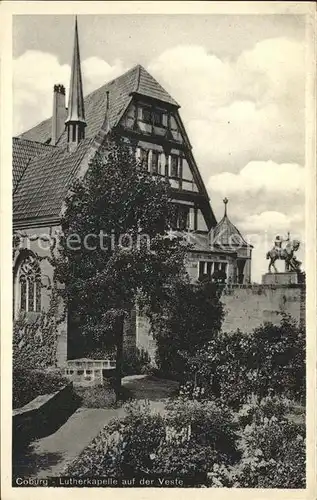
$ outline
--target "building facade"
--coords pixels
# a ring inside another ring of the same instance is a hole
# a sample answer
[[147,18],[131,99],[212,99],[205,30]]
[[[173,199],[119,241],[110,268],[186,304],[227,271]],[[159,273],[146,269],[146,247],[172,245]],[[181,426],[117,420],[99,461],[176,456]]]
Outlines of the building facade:
[[[207,277],[230,283],[249,283],[251,276],[251,248],[228,218],[226,199],[224,217],[218,224],[212,209],[207,191],[196,163],[191,145],[179,112],[180,106],[152,76],[139,64],[119,77],[107,83],[84,98],[82,80],[77,24],[76,20],[68,108],[65,101],[65,88],[60,84],[54,85],[53,98],[53,113],[51,117],[13,139],[13,226],[15,242],[13,260],[14,318],[24,311],[30,319],[35,318],[40,311],[48,308],[52,286],[53,270],[49,264],[50,244],[58,235],[63,202],[71,184],[77,176],[84,175],[92,158],[107,139],[109,132],[114,131],[129,141],[135,149],[137,158],[149,174],[168,178],[173,190],[173,203],[177,206],[173,231],[187,234],[194,248],[187,257],[187,268],[192,280]],[[60,324],[60,359],[65,360],[67,356],[67,322]]]

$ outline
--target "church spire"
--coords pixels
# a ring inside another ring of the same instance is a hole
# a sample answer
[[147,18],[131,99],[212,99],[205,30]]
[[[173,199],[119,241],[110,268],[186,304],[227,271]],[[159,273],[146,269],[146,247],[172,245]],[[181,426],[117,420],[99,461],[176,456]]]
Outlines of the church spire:
[[65,122],[67,130],[68,143],[71,149],[74,149],[84,137],[86,124],[85,118],[84,105],[82,79],[80,57],[78,35],[77,17],[76,15],[75,24],[74,45],[71,72],[71,76],[69,92],[68,111],[68,115]]

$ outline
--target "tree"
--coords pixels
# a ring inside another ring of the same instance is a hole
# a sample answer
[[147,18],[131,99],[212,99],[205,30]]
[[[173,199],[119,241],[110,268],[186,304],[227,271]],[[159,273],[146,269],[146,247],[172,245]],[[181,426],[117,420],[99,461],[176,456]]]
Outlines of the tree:
[[157,363],[162,372],[183,380],[188,367],[187,361],[210,340],[217,336],[220,330],[224,314],[222,304],[220,300],[220,290],[217,284],[207,281],[191,283],[183,279],[175,279],[170,285],[164,289],[155,311],[152,307],[149,312],[154,336],[157,342]]
[[61,223],[60,251],[54,262],[56,279],[65,286],[61,293],[70,316],[69,325],[70,343],[74,358],[95,350],[116,351],[117,378],[116,391],[118,396],[120,391],[124,319],[131,311],[139,295],[145,303],[153,305],[162,288],[176,277],[185,278],[184,257],[186,246],[177,238],[168,238],[169,222],[172,218],[171,190],[167,180],[149,175],[136,160],[132,147],[113,136],[92,160],[85,176],[76,180],[66,198]]

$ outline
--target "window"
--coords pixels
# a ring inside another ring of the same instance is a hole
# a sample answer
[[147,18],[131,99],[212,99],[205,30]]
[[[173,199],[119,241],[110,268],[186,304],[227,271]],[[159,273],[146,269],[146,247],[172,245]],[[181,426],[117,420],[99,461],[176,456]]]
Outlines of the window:
[[73,124],[72,129],[72,142],[75,142],[76,140],[76,124]]
[[190,207],[175,204],[173,205],[172,216],[171,225],[173,229],[175,229],[183,231],[187,230],[189,226],[189,209]]
[[209,261],[199,261],[199,279],[201,279],[206,278],[211,279],[213,272],[213,262]]
[[152,173],[158,173],[158,169],[159,155],[157,151],[152,151],[152,162],[151,169]]
[[163,126],[163,112],[158,110],[155,110],[153,114],[153,122],[155,126]]
[[149,108],[142,108],[142,121],[145,121],[143,122],[152,124],[152,118],[151,109]]
[[22,263],[20,269],[19,275],[20,307],[21,311],[29,312],[33,311],[36,312],[40,312],[41,308],[41,284],[40,267],[37,261],[33,256],[29,255]]
[[149,151],[144,149],[140,149],[140,161],[142,166],[146,171],[148,168],[148,155]]
[[181,206],[179,207],[178,222],[178,226],[180,230],[185,230],[188,228],[189,224],[189,207],[185,207]]
[[171,177],[178,177],[178,156],[176,155],[171,155]]

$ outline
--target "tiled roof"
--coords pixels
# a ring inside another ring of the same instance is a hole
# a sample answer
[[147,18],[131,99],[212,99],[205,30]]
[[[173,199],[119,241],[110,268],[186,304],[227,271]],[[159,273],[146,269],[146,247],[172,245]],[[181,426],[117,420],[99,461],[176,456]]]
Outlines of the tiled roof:
[[233,225],[226,214],[224,216],[214,229],[213,231],[211,243],[216,247],[218,246],[222,247],[231,246],[249,246],[239,231],[234,224]]
[[28,164],[31,160],[33,158],[47,153],[54,149],[54,146],[47,145],[37,142],[22,139],[14,137],[13,139],[12,152],[12,159],[13,181],[13,190],[15,190],[19,181],[21,178]]
[[142,66],[138,65],[127,72],[91,93],[84,99],[85,109],[85,116],[87,125],[85,132],[86,137],[73,153],[68,152],[66,130],[61,136],[56,146],[49,146],[45,144],[51,139],[51,118],[42,122],[35,127],[24,133],[14,141],[18,146],[17,152],[22,143],[29,144],[39,153],[48,153],[37,157],[33,154],[29,156],[25,153],[22,160],[15,160],[18,165],[15,175],[15,179],[20,179],[13,201],[14,220],[21,222],[40,217],[58,217],[68,188],[75,175],[84,156],[89,147],[93,142],[93,138],[98,134],[106,119],[107,101],[106,94],[109,90],[109,98],[108,121],[110,128],[116,126],[127,108],[134,93],[147,96],[178,106],[176,102]]
[[[133,93],[148,96],[173,105],[179,107],[177,103],[164,89],[141,65],[138,65],[117,78],[107,83],[84,98],[86,125],[85,134],[87,138],[96,136],[103,124],[106,116],[106,92],[109,91],[109,124],[111,128],[117,125],[128,105],[132,97]],[[28,131],[22,134],[20,137],[41,142],[47,142],[51,137],[51,118],[42,122]],[[57,145],[64,145],[67,139],[64,131]]]
[[178,103],[174,100],[158,82],[140,65],[139,65],[134,68],[134,72],[138,72],[137,78],[138,77],[137,87],[135,88],[135,92],[141,95],[148,96],[173,105],[179,107]]
[[18,188],[13,198],[13,212],[15,221],[21,221],[27,219],[32,219],[38,217],[54,216],[58,217],[67,191],[74,177],[85,154],[92,143],[92,139],[84,139],[80,143],[76,150],[72,153],[67,151],[67,146],[58,148],[54,147],[45,155],[35,157],[30,161],[26,170],[19,183]]

